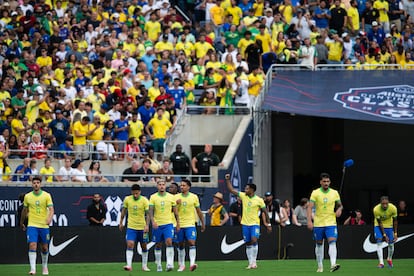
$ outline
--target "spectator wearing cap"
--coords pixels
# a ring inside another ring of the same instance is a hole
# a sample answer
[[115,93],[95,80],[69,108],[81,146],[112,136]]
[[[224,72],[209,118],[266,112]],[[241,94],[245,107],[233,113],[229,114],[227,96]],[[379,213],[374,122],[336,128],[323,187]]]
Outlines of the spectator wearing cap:
[[72,133],[74,138],[73,141],[74,148],[75,154],[77,159],[88,159],[89,157],[89,151],[87,147],[87,137],[93,133],[96,129],[91,129],[90,126],[90,119],[87,115],[81,119],[81,121],[74,122]]
[[60,145],[65,142],[66,137],[67,137],[70,125],[69,121],[66,119],[64,117],[61,109],[57,109],[56,111],[55,109],[56,118],[52,120],[49,124],[49,128],[52,132],[53,135],[56,139],[57,144]]
[[210,207],[208,211],[209,216],[211,217],[210,220],[210,226],[222,226],[226,224],[229,219],[229,216],[225,208],[222,203],[224,200],[223,194],[219,192],[218,192],[213,195],[213,203]]
[[121,88],[127,90],[133,86],[133,76],[132,72],[129,68],[125,68],[122,72],[122,84]]
[[158,107],[156,116],[149,121],[145,128],[146,133],[150,136],[152,140],[151,144],[155,152],[164,152],[164,143],[167,136],[167,132],[172,132],[174,127],[168,119],[163,116],[165,111],[162,107]]
[[161,55],[162,52],[167,51],[170,53],[172,53],[174,49],[174,47],[172,43],[168,41],[169,37],[170,36],[166,33],[163,33],[161,37],[162,38],[161,41],[156,42],[155,45],[154,50],[155,48],[155,54]]
[[371,30],[367,33],[367,37],[369,41],[375,41],[379,44],[377,45],[382,45],[383,42],[385,38],[385,33],[383,29],[382,29],[377,21],[373,21]]
[[374,8],[373,5],[373,1],[371,0],[367,0],[366,2],[365,9],[362,14],[361,17],[361,30],[367,33],[371,30],[372,26],[372,24],[374,21],[378,22],[379,20],[379,14],[380,16],[378,9]]
[[314,15],[315,25],[320,29],[325,29],[329,27],[329,21],[331,18],[331,12],[327,6],[327,2],[325,0],[321,0],[319,3],[319,5],[315,10]]
[[109,110],[109,106],[105,103],[104,103],[100,105],[100,110],[94,113],[94,117],[99,117],[100,119],[101,124],[105,124],[110,118],[109,114],[106,112]]
[[83,168],[83,161],[79,159],[76,159],[73,163],[71,167],[72,167],[72,169],[70,173],[72,183],[73,182],[80,182],[82,183],[87,182],[87,179],[85,170]]

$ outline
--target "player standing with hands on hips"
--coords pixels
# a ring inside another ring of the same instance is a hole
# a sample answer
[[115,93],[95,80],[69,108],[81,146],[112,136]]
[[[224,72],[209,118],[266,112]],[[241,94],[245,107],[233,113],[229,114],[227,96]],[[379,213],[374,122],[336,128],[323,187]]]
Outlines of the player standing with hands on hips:
[[376,205],[373,210],[374,218],[374,230],[375,236],[377,243],[377,253],[379,261],[378,268],[384,268],[383,251],[382,246],[382,242],[385,241],[388,245],[388,255],[387,259],[388,267],[391,268],[393,267],[392,259],[394,251],[394,244],[397,240],[397,224],[398,226],[397,217],[397,210],[396,206],[389,202],[389,198],[386,196],[382,196],[380,199],[380,204]]
[[[47,265],[49,253],[48,249],[50,240],[49,225],[51,223],[54,213],[53,201],[50,194],[41,189],[41,178],[36,176],[32,178],[32,185],[33,191],[26,194],[24,198],[23,208],[20,222],[21,228],[25,231],[27,230],[27,238],[29,246],[29,252],[28,252],[30,267],[29,275],[36,275],[37,242],[41,242],[42,272],[43,276],[49,274]],[[24,223],[27,215],[28,217],[28,224],[27,229]]]
[[[328,252],[330,257],[331,266],[330,271],[333,272],[337,271],[340,267],[340,265],[336,263],[337,255],[337,250],[336,243],[338,235],[336,218],[341,216],[343,207],[342,206],[339,193],[335,190],[330,188],[331,181],[328,173],[320,173],[320,188],[313,190],[307,210],[307,218],[308,220],[307,225],[308,229],[313,230],[314,239],[316,243],[315,250],[316,259],[318,264],[317,272],[323,272],[324,246],[324,239],[327,239],[329,246]],[[314,220],[312,223],[312,210],[315,206],[315,211]]]
[[241,221],[243,237],[246,244],[246,253],[249,263],[246,269],[256,269],[257,267],[256,261],[258,253],[258,241],[260,234],[260,220],[258,214],[260,210],[268,232],[271,232],[272,228],[265,204],[263,199],[255,194],[256,189],[256,185],[252,183],[246,184],[245,188],[245,192],[239,192],[234,189],[230,180],[230,174],[226,174],[225,176],[227,187],[229,192],[239,197],[242,202],[242,217]]

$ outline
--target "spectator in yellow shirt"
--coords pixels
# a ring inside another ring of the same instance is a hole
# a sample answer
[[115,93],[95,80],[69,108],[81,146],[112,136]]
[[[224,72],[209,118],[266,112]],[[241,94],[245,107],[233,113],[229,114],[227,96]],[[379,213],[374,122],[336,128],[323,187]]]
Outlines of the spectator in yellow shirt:
[[42,50],[41,48],[41,56],[40,56],[36,59],[36,63],[38,64],[40,68],[43,67],[47,67],[49,71],[50,70],[52,69],[52,59],[49,55],[48,57],[47,49],[43,48]]

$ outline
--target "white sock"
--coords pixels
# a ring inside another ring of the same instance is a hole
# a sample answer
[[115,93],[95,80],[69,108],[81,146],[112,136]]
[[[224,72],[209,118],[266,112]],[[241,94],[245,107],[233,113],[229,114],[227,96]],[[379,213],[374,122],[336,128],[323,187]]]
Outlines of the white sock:
[[178,262],[179,266],[184,266],[185,264],[185,254],[186,256],[185,248],[178,248]]
[[147,267],[148,261],[148,251],[142,251],[142,267]]
[[252,257],[252,264],[256,264],[257,257],[258,253],[258,244],[256,243],[257,244],[253,244],[252,247],[252,253],[251,251]]
[[189,252],[190,266],[191,266],[195,264],[196,256],[196,246],[192,246],[189,248]]
[[249,265],[253,264],[252,263],[252,252],[251,254],[252,250],[252,246],[251,245],[247,245],[246,248],[246,253],[248,260]]
[[167,267],[173,267],[174,259],[174,248],[173,246],[169,246],[166,248],[167,262]]
[[329,245],[328,252],[330,257],[331,267],[335,265],[336,265],[337,253],[337,251],[336,242],[330,242]]
[[133,252],[133,248],[127,248],[126,253],[126,265],[130,267],[132,266]]
[[394,251],[394,244],[389,244],[388,247],[388,258],[386,259],[391,260],[392,260],[393,255]]
[[49,253],[47,250],[47,252],[43,252],[41,253],[42,261],[42,266],[43,268],[47,268],[48,263],[48,259]]
[[377,254],[379,262],[379,264],[384,264],[383,256],[383,252],[382,247],[381,248],[382,243],[377,243]]
[[157,265],[161,265],[161,261],[162,253],[161,248],[158,249],[157,247],[154,251],[155,258],[155,262]]
[[317,262],[319,268],[323,267],[324,251],[324,247],[323,243],[321,244],[316,243],[315,249],[315,253]]
[[28,253],[30,266],[30,271],[36,271],[36,261],[37,253],[36,251],[32,251],[30,249]]

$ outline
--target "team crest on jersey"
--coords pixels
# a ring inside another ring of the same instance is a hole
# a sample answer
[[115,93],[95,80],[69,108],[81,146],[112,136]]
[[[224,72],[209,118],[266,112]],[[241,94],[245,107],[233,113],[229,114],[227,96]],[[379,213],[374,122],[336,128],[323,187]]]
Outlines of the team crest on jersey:
[[187,205],[187,202],[183,201],[185,202],[182,202],[182,205],[185,206]]
[[345,92],[339,92],[334,95],[334,100],[342,104],[344,108],[367,114],[374,116],[397,121],[414,119],[414,87],[407,85],[397,85],[393,86],[372,87],[360,88],[352,88]]
[[36,201],[35,204],[36,206],[40,206],[40,201]]

